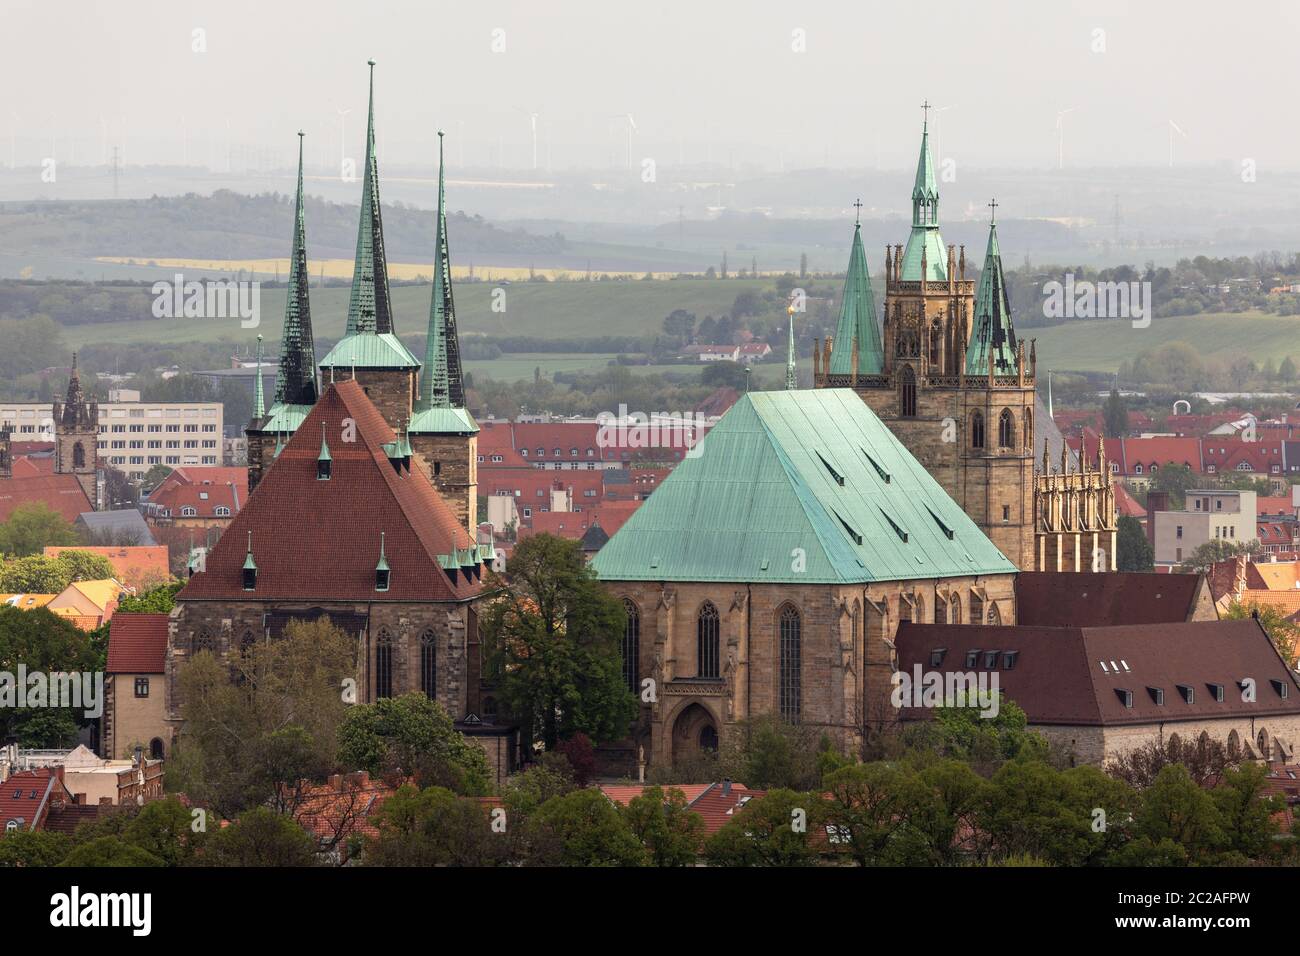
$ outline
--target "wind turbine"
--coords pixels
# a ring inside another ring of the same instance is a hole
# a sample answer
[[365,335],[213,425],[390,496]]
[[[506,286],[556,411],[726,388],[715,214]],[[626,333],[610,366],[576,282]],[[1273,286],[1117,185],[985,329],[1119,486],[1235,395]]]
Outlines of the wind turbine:
[[10,169],[16,169],[16,131],[21,120],[21,116],[15,111],[10,110],[13,118],[13,123],[11,126],[11,152]]
[[532,168],[535,172],[538,167],[538,127],[537,122],[540,115],[537,111],[524,110],[520,107],[520,111],[526,114],[530,118],[532,161]]
[[1173,168],[1174,162],[1174,153],[1175,139],[1174,134],[1176,133],[1186,139],[1186,133],[1172,119],[1168,119],[1168,130],[1169,141],[1168,145],[1169,157],[1169,166]]
[[1063,157],[1064,127],[1063,118],[1070,113],[1075,111],[1078,107],[1073,107],[1058,112],[1056,118],[1055,126],[1058,136],[1058,169],[1063,169]]
[[630,171],[633,167],[632,153],[633,145],[633,134],[637,131],[637,127],[631,113],[627,113],[625,116],[628,125],[627,130],[627,164]]

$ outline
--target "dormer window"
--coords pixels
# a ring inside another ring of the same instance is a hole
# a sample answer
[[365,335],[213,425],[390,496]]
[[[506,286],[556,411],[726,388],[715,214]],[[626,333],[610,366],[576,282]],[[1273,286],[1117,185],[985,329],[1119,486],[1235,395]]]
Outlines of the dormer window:
[[1208,686],[1209,690],[1215,701],[1220,703],[1224,702],[1224,685],[1216,683],[1209,683]]
[[989,650],[984,652],[984,669],[989,670],[996,668],[999,652],[996,650]]
[[1153,687],[1148,686],[1147,690],[1154,703],[1159,706],[1163,706],[1164,702],[1164,692],[1163,688]]
[[379,560],[377,564],[375,573],[376,577],[375,590],[379,592],[385,592],[389,590],[391,575],[391,571],[386,559],[385,548],[385,535],[381,531],[381,543]]
[[937,667],[941,666],[944,656],[946,652],[946,648],[936,648],[931,651],[930,656],[930,667]]
[[248,532],[248,542],[246,558],[242,570],[243,586],[243,590],[248,591],[253,591],[256,587],[258,569],[254,560],[251,543],[252,532]]
[[1007,670],[1014,669],[1018,659],[1019,651],[1003,651],[1003,668]]
[[1271,679],[1271,683],[1274,689],[1282,699],[1287,699],[1288,695],[1288,683],[1279,679]]
[[1115,692],[1124,707],[1128,708],[1132,708],[1133,704],[1133,695],[1131,690],[1117,688]]
[[1176,685],[1180,695],[1187,704],[1194,704],[1194,690],[1193,686],[1180,684]]
[[332,457],[326,441],[325,432],[325,423],[321,422],[322,438],[320,449],[317,460],[316,474],[317,480],[329,480],[332,476]]
[[975,668],[978,664],[980,652],[978,649],[972,649],[967,651],[965,658],[965,666],[969,669]]

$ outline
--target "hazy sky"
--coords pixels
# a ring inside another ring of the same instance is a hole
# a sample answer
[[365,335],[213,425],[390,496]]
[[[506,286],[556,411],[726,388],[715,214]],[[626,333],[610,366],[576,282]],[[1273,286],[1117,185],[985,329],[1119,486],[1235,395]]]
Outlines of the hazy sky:
[[636,120],[633,154],[667,164],[707,160],[791,167],[814,164],[905,166],[915,162],[922,99],[942,107],[942,152],[964,165],[1057,165],[1057,113],[1072,108],[1064,120],[1066,166],[1166,163],[1172,118],[1180,162],[1256,161],[1259,169],[1300,167],[1300,128],[1292,114],[1300,4],[1180,2],[789,2],[718,0],[635,2],[405,2],[130,0],[0,0],[6,44],[0,63],[0,164],[34,165],[53,150],[61,162],[98,163],[113,145],[121,145],[127,163],[224,163],[228,149],[272,163],[289,158],[299,127],[308,132],[308,161],[338,164],[341,110],[346,110],[347,155],[360,153],[365,110],[366,58],[377,59],[377,119],[382,159],[390,164],[432,161],[436,127],[446,128],[451,162],[530,167],[530,111],[539,113],[539,165],[599,167],[625,163],[627,112]]

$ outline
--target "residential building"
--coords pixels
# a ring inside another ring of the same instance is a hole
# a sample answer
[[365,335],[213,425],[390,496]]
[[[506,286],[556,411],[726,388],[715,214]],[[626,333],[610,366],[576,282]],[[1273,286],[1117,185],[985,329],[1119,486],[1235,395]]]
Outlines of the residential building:
[[169,627],[168,614],[118,613],[111,620],[105,680],[105,702],[101,748],[110,759],[126,759],[133,756],[137,747],[142,747],[151,759],[162,759],[166,755],[170,736],[165,705],[165,665]]
[[1154,530],[1155,562],[1160,565],[1176,565],[1190,558],[1197,548],[1211,541],[1224,541],[1231,544],[1244,544],[1256,539],[1256,493],[1251,491],[1195,489],[1186,492],[1185,509],[1178,511],[1155,511],[1150,516]]

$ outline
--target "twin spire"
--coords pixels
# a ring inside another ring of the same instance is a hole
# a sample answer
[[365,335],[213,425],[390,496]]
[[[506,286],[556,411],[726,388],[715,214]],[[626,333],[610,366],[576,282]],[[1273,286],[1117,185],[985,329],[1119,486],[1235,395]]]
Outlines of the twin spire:
[[278,369],[274,400],[279,405],[313,405],[318,397],[317,377],[309,299],[309,277],[306,251],[304,197],[303,148],[304,133],[299,131],[299,149],[294,228]]
[[369,60],[370,73],[365,165],[363,176],[363,187],[354,270],[347,321],[346,335],[371,332],[383,335],[393,333],[392,313],[384,244],[374,131],[374,60]]
[[465,404],[463,377],[458,344],[447,233],[445,201],[445,166],[443,152],[443,131],[439,130],[439,168],[433,292],[431,302],[420,401],[420,408],[463,408]]

